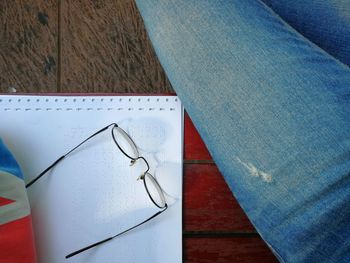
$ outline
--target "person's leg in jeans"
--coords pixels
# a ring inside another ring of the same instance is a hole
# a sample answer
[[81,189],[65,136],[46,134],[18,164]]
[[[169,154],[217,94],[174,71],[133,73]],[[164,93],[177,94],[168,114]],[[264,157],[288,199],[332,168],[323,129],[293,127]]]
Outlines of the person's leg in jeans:
[[201,135],[230,188],[256,228],[280,259],[286,262],[350,262],[350,174],[350,72],[349,68],[299,34],[262,2],[253,0],[230,1],[138,0],[136,1],[157,54],[173,86]]
[[283,19],[295,29],[307,38],[336,58],[349,66],[350,64],[350,0],[295,0],[292,2],[289,0],[261,0],[270,7]]

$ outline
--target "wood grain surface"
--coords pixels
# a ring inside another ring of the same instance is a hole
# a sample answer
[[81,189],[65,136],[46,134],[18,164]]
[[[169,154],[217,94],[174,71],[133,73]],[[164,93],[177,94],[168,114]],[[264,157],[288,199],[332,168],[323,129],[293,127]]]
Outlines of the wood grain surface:
[[62,0],[61,18],[61,92],[154,92],[158,93],[173,91],[156,57],[149,41],[141,18],[134,1],[120,0],[96,0]]
[[233,263],[237,262],[242,263],[273,263],[278,261],[260,238],[252,237],[238,237],[224,238],[186,238],[184,246],[184,262],[189,263],[211,263],[215,262],[226,263]]
[[56,0],[31,0],[27,1],[15,0],[0,0],[0,92],[7,92],[15,89],[19,92],[53,92],[57,90],[57,62],[58,58],[57,41],[57,21],[58,23],[57,14],[58,6]]
[[235,199],[215,164],[185,164],[184,171],[185,180],[184,181],[184,215],[185,231],[203,231],[226,232],[252,232],[256,233],[254,228],[241,208]]
[[184,152],[184,156],[185,160],[199,160],[212,161],[212,158],[209,152],[201,138],[198,132],[192,122],[187,113],[185,111],[185,116],[184,123],[186,132],[184,138],[184,145],[185,149]]

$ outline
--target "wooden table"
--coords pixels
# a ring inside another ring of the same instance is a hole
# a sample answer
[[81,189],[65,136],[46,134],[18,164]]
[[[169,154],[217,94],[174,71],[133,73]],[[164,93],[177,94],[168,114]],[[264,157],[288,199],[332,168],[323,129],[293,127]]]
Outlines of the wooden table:
[[[118,92],[159,93],[174,92],[156,57],[148,39],[134,1],[122,0],[2,0],[0,4],[0,92],[12,91],[37,93],[42,92]],[[276,262],[275,258],[261,239],[235,200],[189,118],[185,117],[184,193],[184,209],[183,226],[184,262]]]

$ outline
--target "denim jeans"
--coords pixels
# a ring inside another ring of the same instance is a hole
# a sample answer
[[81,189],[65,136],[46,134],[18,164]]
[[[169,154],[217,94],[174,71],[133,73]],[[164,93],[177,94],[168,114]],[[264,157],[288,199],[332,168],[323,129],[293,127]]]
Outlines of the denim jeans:
[[257,0],[190,1],[184,0],[136,0],[137,4],[158,57],[173,87],[183,103],[234,195],[262,237],[282,262],[350,262],[350,104],[350,1],[317,0],[307,1],[266,0],[266,4]]

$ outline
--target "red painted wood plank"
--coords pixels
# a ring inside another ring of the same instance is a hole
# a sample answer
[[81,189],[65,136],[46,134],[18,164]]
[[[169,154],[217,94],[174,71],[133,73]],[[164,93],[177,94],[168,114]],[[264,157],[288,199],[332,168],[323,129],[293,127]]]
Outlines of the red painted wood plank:
[[184,238],[184,262],[189,263],[210,263],[214,262],[227,263],[232,263],[236,262],[245,263],[273,263],[278,261],[260,237],[231,237],[229,238]]
[[212,158],[206,147],[199,134],[192,122],[187,113],[185,111],[184,125],[185,129],[184,130],[184,159],[187,160],[211,160]]
[[187,231],[226,231],[251,232],[256,231],[235,199],[215,164],[185,164],[184,171],[184,229]]

